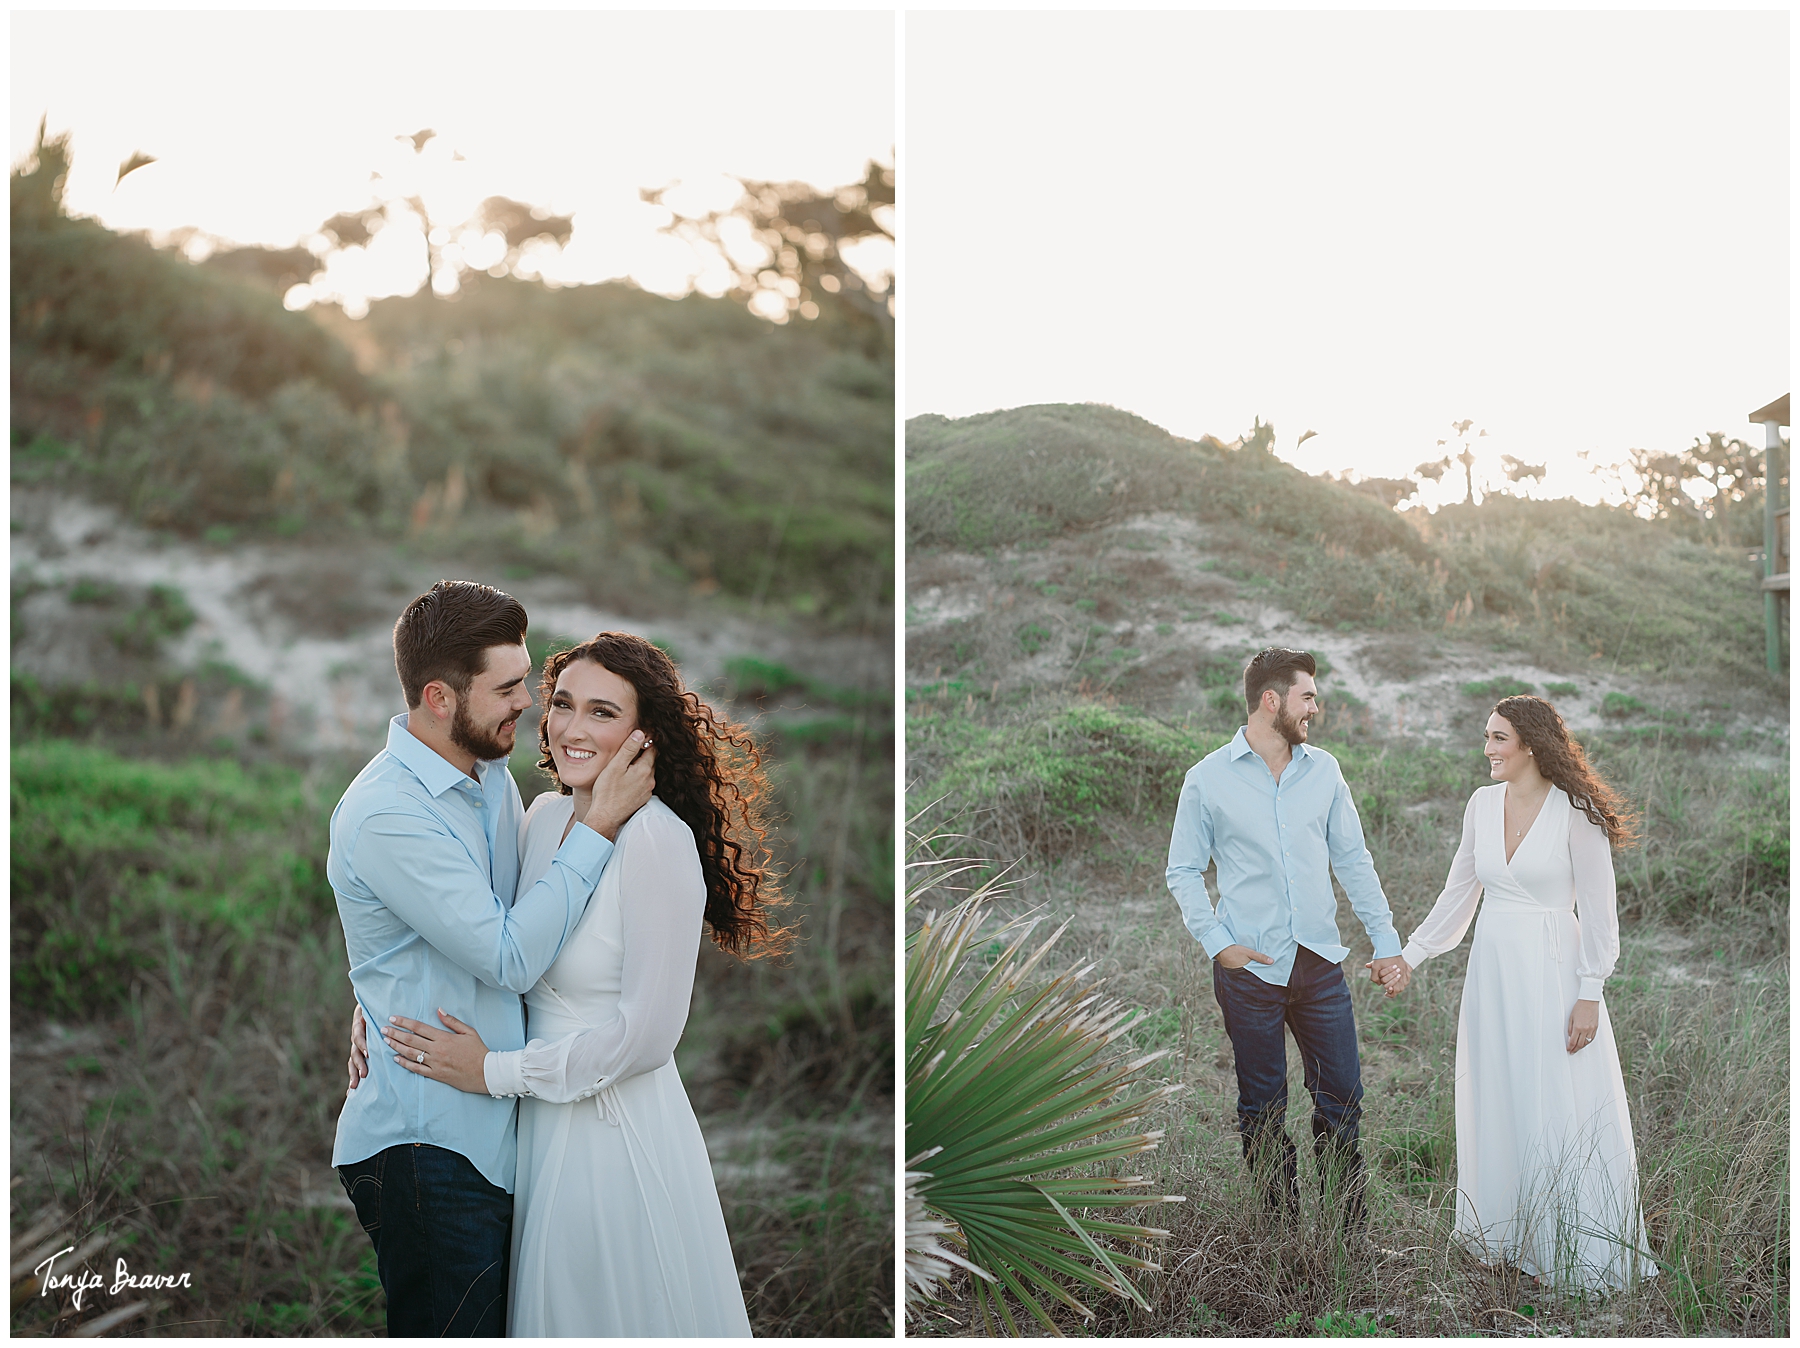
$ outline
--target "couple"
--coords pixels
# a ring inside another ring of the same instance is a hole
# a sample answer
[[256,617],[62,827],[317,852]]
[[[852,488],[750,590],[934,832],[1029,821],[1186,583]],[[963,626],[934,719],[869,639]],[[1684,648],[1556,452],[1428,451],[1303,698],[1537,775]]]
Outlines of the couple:
[[[1314,658],[1303,652],[1270,647],[1252,658],[1243,674],[1249,724],[1185,775],[1170,848],[1167,879],[1190,931],[1213,960],[1213,987],[1236,1058],[1239,1133],[1267,1205],[1291,1218],[1298,1208],[1297,1153],[1286,1131],[1287,1067],[1284,1027],[1293,1033],[1314,1105],[1312,1129],[1322,1185],[1342,1204],[1345,1229],[1361,1236],[1367,1221],[1359,1133],[1363,1088],[1330,874],[1335,873],[1374,946],[1369,975],[1392,997],[1405,991],[1418,964],[1459,944],[1486,893],[1469,960],[1456,1044],[1457,1239],[1484,1263],[1510,1261],[1535,1278],[1599,1289],[1618,1288],[1656,1272],[1642,1232],[1635,1151],[1619,1059],[1601,992],[1618,956],[1618,930],[1611,848],[1632,838],[1622,801],[1592,770],[1552,706],[1533,696],[1499,701],[1486,725],[1485,752],[1494,782],[1471,796],[1448,880],[1432,911],[1402,948],[1337,760],[1308,743],[1308,724],[1318,710]],[[1215,911],[1203,877],[1215,861],[1220,901]]]
[[[532,705],[525,611],[513,597],[475,582],[439,582],[409,605],[394,627],[395,665],[408,708],[332,814],[328,871],[344,929],[356,1002],[350,1089],[338,1121],[333,1163],[376,1251],[391,1335],[749,1336],[750,1328],[704,1142],[671,1056],[687,1018],[703,921],[718,944],[738,954],[769,941],[763,910],[775,899],[756,802],[765,785],[749,740],[686,690],[668,656],[639,637],[608,632],[545,661],[539,763],[558,784],[524,811],[507,763],[519,716]],[[365,1057],[363,1020],[381,1028],[389,1052]]]

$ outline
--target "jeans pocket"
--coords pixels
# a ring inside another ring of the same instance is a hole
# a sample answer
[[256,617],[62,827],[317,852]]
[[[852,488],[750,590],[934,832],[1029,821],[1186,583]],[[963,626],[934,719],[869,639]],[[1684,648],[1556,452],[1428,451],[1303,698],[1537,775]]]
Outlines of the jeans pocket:
[[380,1220],[383,1164],[386,1153],[380,1153],[355,1167],[339,1167],[339,1178],[354,1207],[359,1223],[372,1240],[377,1237],[381,1224]]

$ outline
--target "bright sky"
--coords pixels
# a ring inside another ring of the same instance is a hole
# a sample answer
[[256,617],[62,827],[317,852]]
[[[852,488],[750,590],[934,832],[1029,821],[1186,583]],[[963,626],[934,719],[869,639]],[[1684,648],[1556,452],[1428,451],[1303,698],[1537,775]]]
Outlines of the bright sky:
[[[1212,13],[912,13],[906,18],[906,412],[958,415],[1039,402],[1109,402],[1184,436],[1235,437],[1260,416],[1277,427],[1277,453],[1303,468],[1396,477],[1457,447],[1452,424],[1472,419],[1478,489],[1504,453],[1550,469],[1537,495],[1600,498],[1605,482],[1589,465],[1620,462],[1630,447],[1677,452],[1711,429],[1763,446],[1745,414],[1789,390],[1789,19],[1785,13]],[[1463,496],[1460,467],[1444,493]]]
[[[29,154],[41,115],[74,138],[67,206],[115,228],[165,232],[187,225],[234,242],[292,246],[333,215],[368,203],[374,170],[406,193],[422,190],[435,218],[461,222],[486,195],[505,195],[576,218],[570,246],[545,272],[568,283],[628,275],[658,292],[724,288],[723,268],[706,272],[690,246],[656,232],[669,215],[638,200],[638,189],[682,181],[679,204],[726,207],[737,191],[722,175],[809,182],[823,189],[861,180],[868,159],[889,160],[894,140],[894,18],[888,13],[457,13],[15,13],[11,17],[11,162]],[[415,290],[425,271],[420,233],[400,229],[337,258],[325,288],[351,299]],[[439,133],[422,157],[394,138],[426,127]],[[114,184],[119,164],[138,150],[159,160]],[[858,267],[892,264],[871,254]]]

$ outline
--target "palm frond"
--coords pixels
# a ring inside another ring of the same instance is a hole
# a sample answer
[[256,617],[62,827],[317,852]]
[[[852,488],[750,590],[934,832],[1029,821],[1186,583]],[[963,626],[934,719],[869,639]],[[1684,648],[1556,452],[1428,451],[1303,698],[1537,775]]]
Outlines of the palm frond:
[[965,1250],[984,1324],[996,1313],[1008,1334],[1020,1332],[1008,1294],[1045,1330],[1060,1333],[1044,1303],[1052,1299],[1090,1319],[1093,1313],[1069,1291],[1069,1283],[1148,1304],[1125,1270],[1157,1271],[1156,1247],[1166,1230],[1088,1216],[1089,1211],[1184,1201],[1181,1197],[1148,1193],[1144,1176],[1109,1176],[1095,1170],[1156,1148],[1161,1132],[1125,1132],[1183,1086],[1147,1084],[1142,1072],[1164,1052],[1128,1057],[1113,1051],[1130,1018],[1129,1007],[1103,994],[1088,965],[1048,976],[1039,972],[1068,923],[1036,941],[1040,917],[1019,918],[984,933],[992,899],[1006,886],[1003,873],[960,890],[953,882],[985,873],[988,864],[976,858],[937,856],[950,834],[914,835],[906,905],[913,910],[928,894],[961,893],[943,912],[926,912],[907,942],[906,1034],[909,1195]]

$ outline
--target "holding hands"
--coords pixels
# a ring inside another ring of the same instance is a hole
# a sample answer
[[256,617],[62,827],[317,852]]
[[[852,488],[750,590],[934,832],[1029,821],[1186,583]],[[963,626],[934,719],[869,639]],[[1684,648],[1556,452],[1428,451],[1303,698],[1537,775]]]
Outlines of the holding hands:
[[1412,969],[1400,955],[1378,958],[1365,964],[1373,981],[1383,986],[1387,997],[1396,996],[1405,991],[1410,982]]

